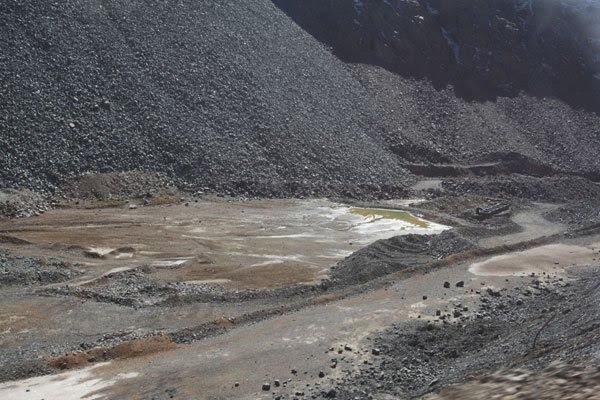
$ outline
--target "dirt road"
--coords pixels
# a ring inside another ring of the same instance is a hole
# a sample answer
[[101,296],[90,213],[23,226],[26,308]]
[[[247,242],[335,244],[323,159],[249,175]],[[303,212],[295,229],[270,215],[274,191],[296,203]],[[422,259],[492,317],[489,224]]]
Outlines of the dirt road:
[[[159,331],[172,332],[221,318],[227,326],[226,333],[154,352],[118,356],[113,360],[58,374],[0,383],[1,399],[98,399],[165,398],[198,399],[262,398],[307,391],[316,384],[322,387],[335,382],[342,374],[373,358],[370,337],[393,324],[419,320],[431,320],[456,308],[474,310],[479,300],[478,292],[531,285],[533,272],[562,277],[570,264],[587,265],[596,261],[599,238],[589,237],[503,255],[452,263],[424,274],[417,272],[389,276],[374,290],[338,300],[334,296],[294,312],[283,313],[275,317],[237,325],[235,318],[285,303],[288,299],[214,303],[194,302],[173,307],[142,306],[136,310],[111,302],[86,301],[73,296],[40,298],[35,289],[11,288],[3,290],[2,345],[15,353],[15,360],[25,357],[49,357],[47,345],[56,346],[56,356],[86,339],[93,344],[102,337],[139,337]],[[264,266],[276,256],[287,274],[302,265],[324,269],[334,261],[331,251],[348,251],[375,239],[415,231],[439,232],[447,227],[389,210],[351,212],[351,208],[328,203],[276,201],[275,205],[222,203],[211,209],[205,203],[189,206],[118,210],[79,210],[67,221],[64,210],[50,213],[36,220],[20,220],[1,227],[6,233],[29,243],[7,245],[32,256],[43,252],[70,257],[72,262],[81,262],[86,270],[71,283],[84,287],[114,281],[118,285],[125,278],[117,268],[150,263],[152,279],[168,282],[185,280],[181,270],[198,267],[200,257],[212,257],[214,270],[226,264],[232,253],[241,259],[228,265],[248,264],[250,260]],[[541,218],[543,207],[531,215],[515,214],[513,221],[522,225],[521,240],[544,236],[547,230],[530,228],[542,226],[554,232],[561,228]],[[251,277],[263,273],[262,281],[273,277],[280,285],[286,283],[262,268],[252,269]],[[195,258],[195,263],[159,264],[155,263]],[[294,262],[282,258],[287,254],[301,254]],[[225,279],[218,274],[207,275],[206,279]],[[118,254],[97,249],[122,249]],[[239,279],[237,283],[247,285],[252,281]],[[263,390],[263,383],[269,383],[269,390]],[[259,261],[252,254],[261,254]]]
[[[62,380],[72,387],[72,395],[60,399],[96,398],[101,399],[168,398],[170,394],[183,399],[272,398],[271,392],[280,393],[300,392],[317,382],[323,384],[336,377],[340,368],[332,368],[332,358],[337,359],[338,365],[359,363],[372,357],[369,336],[393,323],[415,319],[433,319],[437,310],[447,310],[456,302],[473,309],[477,298],[473,292],[491,287],[496,290],[530,284],[533,279],[526,267],[519,271],[504,271],[501,267],[494,276],[473,275],[473,262],[401,280],[389,287],[329,304],[311,307],[300,311],[235,329],[226,334],[146,357],[115,361],[80,371],[74,371],[59,375],[0,385],[0,393],[7,399],[52,399],[52,389]],[[588,264],[598,255],[590,250],[599,244],[590,243],[589,246],[573,245],[568,248],[577,255],[577,264]],[[526,254],[516,253],[512,256],[517,263],[521,257],[537,258],[543,263],[545,251],[541,247]],[[550,265],[547,272],[559,276],[567,265]],[[262,391],[263,382],[270,382],[272,390]],[[285,388],[273,386],[276,380],[287,383]],[[454,283],[465,280],[465,287],[456,288]],[[530,262],[531,267],[540,268],[540,263]],[[451,282],[451,288],[444,288],[443,282]],[[319,378],[320,371],[325,373],[325,378]],[[494,259],[478,262],[492,263]]]

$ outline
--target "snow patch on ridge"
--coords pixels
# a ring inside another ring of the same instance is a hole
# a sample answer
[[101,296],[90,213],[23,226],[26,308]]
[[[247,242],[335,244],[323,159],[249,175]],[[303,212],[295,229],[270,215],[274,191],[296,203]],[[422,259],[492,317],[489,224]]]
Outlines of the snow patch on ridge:
[[453,39],[449,31],[443,27],[441,28],[442,34],[448,43],[449,45],[453,50],[454,55],[456,62],[460,64],[461,63],[460,56],[460,47],[457,42]]
[[356,13],[360,16],[362,13],[364,8],[364,4],[363,0],[353,0],[354,8]]

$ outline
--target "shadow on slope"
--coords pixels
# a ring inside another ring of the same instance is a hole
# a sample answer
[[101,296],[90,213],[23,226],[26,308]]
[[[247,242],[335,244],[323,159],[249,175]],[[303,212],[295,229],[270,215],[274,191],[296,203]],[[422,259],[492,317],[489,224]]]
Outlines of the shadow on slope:
[[538,97],[556,97],[574,107],[600,111],[600,60],[597,55],[600,51],[600,3],[594,0],[583,2],[571,0],[536,1],[532,0],[498,0],[474,2],[467,0],[449,2],[441,0],[366,0],[362,1],[340,0],[272,0],[275,4],[312,35],[330,47],[337,56],[346,62],[376,65],[406,77],[427,78],[439,89],[452,84],[457,96],[470,101],[496,100],[500,96],[514,97],[523,91]]

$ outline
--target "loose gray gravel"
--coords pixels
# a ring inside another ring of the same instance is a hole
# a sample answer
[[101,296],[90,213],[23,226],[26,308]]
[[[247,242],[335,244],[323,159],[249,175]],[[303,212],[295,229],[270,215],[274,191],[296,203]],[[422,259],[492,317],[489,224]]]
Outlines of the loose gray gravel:
[[480,308],[474,312],[455,310],[453,315],[442,314],[436,322],[401,323],[374,337],[369,345],[378,353],[372,361],[343,371],[343,378],[333,382],[323,382],[311,392],[312,398],[329,398],[328,393],[333,389],[337,399],[359,399],[404,398],[418,398],[426,393],[435,392],[450,384],[467,381],[473,376],[492,372],[498,368],[526,368],[534,370],[542,369],[554,361],[579,363],[583,360],[594,360],[600,338],[598,332],[600,284],[598,266],[572,273],[570,282],[547,276],[534,280],[533,285],[504,291],[482,290]]
[[[405,32],[390,44],[375,43],[376,53],[392,48],[393,60],[412,60],[414,73],[397,74],[372,65],[353,66],[343,62],[268,0],[247,2],[181,1],[176,8],[170,2],[68,0],[60,3],[8,0],[0,4],[0,112],[0,187],[23,187],[53,191],[68,178],[89,172],[149,171],[161,173],[186,188],[245,196],[293,196],[394,197],[404,195],[413,178],[402,166],[407,162],[466,162],[507,158],[509,154],[523,155],[540,164],[597,180],[600,175],[600,117],[586,108],[573,108],[561,90],[544,96],[512,90],[486,101],[466,99],[452,86],[461,82],[432,83],[422,74],[437,56],[451,60],[453,54],[429,10],[418,2],[397,1],[394,7],[411,12],[396,15],[386,8],[392,3],[369,1],[363,15],[356,17],[352,1],[303,2],[310,15],[322,15],[321,26],[335,26],[356,50],[366,42],[355,35],[343,35],[344,30],[355,18],[381,24],[384,32]],[[480,5],[482,13],[462,13],[465,22],[454,39],[470,53],[469,66],[483,81],[501,84],[515,66],[509,50],[522,54],[517,44],[506,49],[507,26],[521,29],[507,9],[521,3],[514,0],[497,1]],[[565,29],[556,42],[561,55],[580,50],[580,33]],[[548,48],[537,49],[516,75],[535,74]],[[330,15],[318,13],[317,4],[340,5],[336,20],[329,24]],[[577,72],[581,66],[548,59],[551,70]],[[571,14],[553,16],[560,27],[576,26]],[[582,84],[589,76],[577,81],[575,95],[594,86]],[[445,15],[452,11],[439,4],[432,4]],[[477,31],[488,41],[477,46]],[[553,32],[543,31],[541,39],[554,38]],[[587,38],[596,44],[594,31]],[[448,29],[459,29],[448,21]]]
[[180,182],[225,193],[264,195],[362,194],[400,195],[409,177],[397,159],[378,139],[373,114],[365,103],[365,90],[353,79],[348,68],[317,41],[294,24],[268,0],[247,2],[197,1],[185,0],[177,4],[159,1],[108,1],[70,0],[61,3],[9,0],[0,4],[0,98],[0,187],[24,185],[36,189],[52,189],[65,178],[89,171],[104,172],[139,170],[161,172]]
[[4,252],[0,251],[0,287],[5,286],[24,286],[39,285],[62,282],[70,280],[83,273],[75,267],[64,262],[56,260],[49,260],[41,258],[34,258],[10,255]]

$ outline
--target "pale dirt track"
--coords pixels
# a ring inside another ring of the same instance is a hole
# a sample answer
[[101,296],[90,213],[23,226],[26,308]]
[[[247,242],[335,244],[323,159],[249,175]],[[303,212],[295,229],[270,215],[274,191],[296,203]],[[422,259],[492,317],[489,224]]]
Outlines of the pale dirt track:
[[[288,391],[300,390],[306,385],[336,377],[336,369],[330,368],[331,357],[346,358],[339,363],[359,361],[370,358],[370,345],[366,338],[391,324],[416,318],[433,318],[436,309],[444,309],[452,302],[458,301],[471,308],[476,300],[470,289],[479,290],[483,287],[503,288],[523,285],[535,279],[529,277],[503,276],[478,276],[467,272],[471,263],[403,279],[390,287],[332,303],[318,306],[235,329],[226,334],[188,345],[182,345],[171,351],[134,359],[115,361],[86,370],[81,382],[73,385],[81,390],[70,397],[59,397],[64,400],[81,398],[87,394],[94,393],[90,398],[113,399],[148,398],[162,395],[167,389],[178,394],[176,398],[191,399],[244,399],[271,398],[271,394],[261,391],[261,383],[292,379]],[[0,385],[0,391],[5,399],[38,399],[48,388],[48,382],[36,385],[35,379],[14,385],[9,383]],[[443,281],[455,282],[466,278],[465,288],[443,289]],[[70,383],[82,373],[74,371],[48,379],[65,379]],[[326,352],[330,347],[341,348],[348,344],[353,351],[344,351],[342,355]],[[583,264],[589,263],[595,255],[583,255],[577,260]],[[84,385],[87,379],[98,380],[95,388]],[[324,380],[317,377],[320,370],[328,374]],[[562,267],[554,270],[554,274],[560,275]],[[291,373],[292,369],[298,370],[297,376]],[[585,247],[572,246],[580,249],[585,253]],[[45,400],[55,399],[46,395]]]

